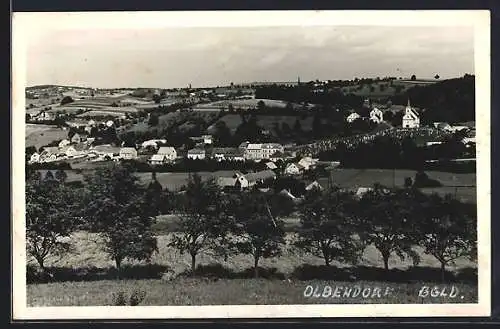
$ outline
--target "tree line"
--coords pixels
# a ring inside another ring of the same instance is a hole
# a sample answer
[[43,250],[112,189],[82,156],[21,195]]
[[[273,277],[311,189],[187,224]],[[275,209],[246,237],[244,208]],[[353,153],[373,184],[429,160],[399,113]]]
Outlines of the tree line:
[[209,250],[226,259],[236,254],[246,254],[252,259],[255,276],[259,276],[259,260],[279,256],[287,245],[285,238],[285,216],[296,210],[301,222],[290,243],[296,247],[322,258],[327,266],[336,261],[347,264],[358,264],[364,249],[371,244],[382,254],[384,269],[389,270],[389,258],[394,254],[403,259],[410,258],[416,266],[420,262],[419,255],[413,248],[418,245],[440,262],[444,280],[445,268],[461,257],[476,258],[476,210],[474,205],[460,202],[451,196],[427,195],[412,187],[391,189],[377,184],[361,197],[335,186],[308,191],[300,205],[293,205],[291,200],[280,194],[262,192],[256,189],[228,193],[221,190],[214,180],[204,180],[196,174],[190,178],[182,193],[174,193],[163,189],[155,179],[147,186],[140,184],[129,166],[117,164],[113,167],[99,169],[85,176],[85,188],[68,187],[63,178],[43,181],[32,172],[27,174],[26,193],[26,215],[27,253],[36,260],[43,271],[49,273],[45,261],[49,255],[64,255],[71,246],[68,242],[72,232],[80,229],[99,234],[104,240],[103,251],[114,261],[119,274],[124,260],[130,259],[151,261],[153,253],[158,252],[157,239],[152,227],[158,214],[168,212],[176,214],[179,219],[179,229],[173,234],[169,246],[191,256],[191,272],[195,275],[198,256]]

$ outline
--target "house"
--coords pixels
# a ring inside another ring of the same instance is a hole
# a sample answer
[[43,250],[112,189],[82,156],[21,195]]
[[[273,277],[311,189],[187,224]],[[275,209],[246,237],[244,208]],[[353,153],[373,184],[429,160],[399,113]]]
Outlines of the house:
[[282,145],[275,143],[261,143],[257,144],[249,143],[245,151],[245,158],[249,160],[256,160],[269,159],[274,154],[278,152],[284,152],[284,148]]
[[271,170],[263,170],[265,171],[261,171],[253,173],[249,173],[245,175],[238,173],[235,174],[236,182],[235,184],[241,188],[246,188],[251,187],[260,182],[263,182],[270,179],[274,179],[276,178],[276,174]]
[[354,121],[361,118],[361,116],[355,112],[351,113],[346,119],[346,121],[349,123],[355,122]]
[[158,146],[158,144],[166,144],[167,141],[164,139],[152,139],[150,140],[144,141],[141,145],[142,148],[153,147],[157,148]]
[[175,161],[177,157],[177,153],[174,147],[160,147],[157,153],[157,155],[164,156],[166,161]]
[[57,156],[60,152],[59,151],[59,147],[44,147],[40,154],[39,161],[40,162],[48,162],[57,160]]
[[373,108],[370,112],[370,120],[375,123],[381,123],[383,120],[383,112],[377,108]]
[[70,140],[64,139],[60,141],[58,145],[59,149],[60,148],[67,146],[72,142],[68,141]]
[[418,113],[411,107],[410,102],[408,99],[408,103],[405,109],[405,114],[403,115],[402,122],[402,127],[405,128],[419,128],[420,126],[420,119]]
[[300,174],[304,171],[304,167],[296,163],[289,163],[286,167],[284,173],[290,175],[296,175]]
[[240,150],[245,151],[250,143],[247,140],[246,142],[242,142],[238,147]]
[[356,192],[355,194],[356,196],[357,197],[359,198],[364,197],[362,196],[368,192],[373,191],[373,188],[365,187],[359,187]]
[[213,137],[210,135],[203,135],[202,138],[204,144],[212,144],[213,142]]
[[124,147],[120,149],[119,153],[119,157],[126,160],[135,159],[137,158],[138,154],[136,149],[132,147]]
[[274,170],[278,168],[276,164],[273,162],[271,161],[266,163],[266,167],[271,170]]
[[88,121],[87,126],[90,127],[95,127],[97,125],[95,121],[91,119],[91,120]]
[[89,154],[94,154],[100,157],[104,157],[113,158],[119,156],[120,152],[120,148],[111,146],[112,145],[100,145],[98,146],[92,147],[89,152]]
[[115,123],[111,120],[109,120],[104,124],[108,127],[112,127],[114,124]]
[[196,159],[201,160],[205,159],[206,155],[206,151],[203,149],[197,148],[193,148],[195,149],[188,150],[187,154],[187,158],[189,159],[196,160]]
[[34,153],[30,156],[30,158],[29,162],[32,163],[36,163],[40,161],[40,154],[36,152]]
[[164,155],[159,154],[155,154],[149,159],[149,163],[152,165],[161,165],[167,163],[167,157]]
[[244,152],[237,148],[214,148],[212,151],[212,158],[218,161],[244,161],[243,153]]
[[68,157],[72,157],[76,156],[79,152],[72,146],[66,146],[61,148],[60,148],[59,152],[61,153],[59,154],[63,154]]
[[83,133],[76,133],[70,138],[71,143],[75,143],[76,144],[86,141],[88,135]]
[[310,157],[303,157],[298,163],[299,165],[303,167],[305,171],[312,169],[316,164],[317,162],[318,161]]
[[322,190],[324,189],[317,181],[313,181],[313,182],[306,186],[305,189],[306,191],[310,191],[316,189]]

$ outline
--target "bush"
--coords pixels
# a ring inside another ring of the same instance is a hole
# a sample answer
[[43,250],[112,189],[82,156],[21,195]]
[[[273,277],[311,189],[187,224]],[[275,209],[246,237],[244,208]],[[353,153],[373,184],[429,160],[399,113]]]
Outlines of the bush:
[[416,173],[413,185],[413,187],[420,188],[440,187],[443,185],[437,180],[429,178],[427,174],[423,171],[420,171]]
[[115,306],[125,306],[127,305],[126,296],[125,292],[121,291],[117,292],[112,294],[112,304]]
[[130,295],[130,296],[127,303],[127,294],[123,291],[119,291],[115,293],[112,294],[112,305],[117,306],[136,306],[140,304],[144,299],[147,293],[143,290],[134,290]]

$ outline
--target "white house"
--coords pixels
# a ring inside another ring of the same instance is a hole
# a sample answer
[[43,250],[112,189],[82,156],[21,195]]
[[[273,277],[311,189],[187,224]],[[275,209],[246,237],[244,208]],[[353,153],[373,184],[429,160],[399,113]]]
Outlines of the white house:
[[120,148],[111,146],[112,145],[100,145],[94,147],[90,149],[89,153],[92,153],[100,157],[105,157],[114,158],[114,157],[119,155],[120,153]]
[[166,140],[164,139],[153,139],[145,141],[141,144],[142,149],[143,148],[151,147],[158,147],[158,144],[166,144]]
[[273,143],[260,143],[256,144],[252,143],[247,146],[244,157],[249,160],[255,160],[270,159],[272,155],[278,152],[284,152],[284,148],[281,144]]
[[149,159],[150,164],[153,165],[161,165],[167,163],[167,159],[165,155],[155,154]]
[[305,189],[306,191],[310,191],[314,189],[324,190],[322,189],[324,189],[317,181],[313,181],[313,182],[306,186]]
[[108,127],[112,127],[114,124],[115,123],[111,120],[109,120],[104,124]]
[[157,155],[164,156],[166,161],[174,161],[177,157],[177,153],[174,147],[160,147],[157,153]]
[[300,165],[295,163],[289,163],[286,167],[284,173],[290,175],[297,175],[303,172],[304,169],[305,168]]
[[212,144],[213,142],[213,137],[210,135],[203,135],[202,137],[204,145],[205,144]]
[[68,157],[72,157],[76,156],[79,152],[72,146],[67,146],[60,149],[60,154],[63,154],[67,156]]
[[377,108],[373,108],[370,112],[370,120],[375,123],[381,123],[383,120],[383,112]]
[[240,174],[242,173],[237,173],[235,174],[236,178],[236,183],[239,187],[244,188],[246,188],[254,186],[257,182],[262,182],[269,179],[274,179],[276,178],[276,174],[271,170],[263,170],[265,171],[261,171],[253,173],[249,173],[245,175]]
[[313,168],[316,164],[317,162],[318,161],[310,157],[304,157],[297,163],[305,169],[303,170],[309,170]]
[[193,148],[195,149],[188,150],[187,154],[187,158],[189,159],[196,160],[196,159],[201,160],[205,159],[206,155],[206,151],[203,149]]
[[60,141],[58,145],[58,147],[62,148],[63,147],[67,146],[72,142],[68,141],[70,140],[64,139]]
[[349,123],[351,123],[360,118],[361,118],[361,116],[355,112],[351,113],[346,119],[346,121]]
[[88,137],[87,134],[85,134],[75,133],[71,138],[71,142],[77,144],[86,141],[87,137]]
[[34,153],[30,156],[30,163],[36,163],[40,161],[40,154],[36,152]]
[[273,162],[271,161],[266,163],[266,167],[271,170],[274,170],[278,168],[276,164]]
[[137,158],[137,151],[135,148],[131,147],[124,147],[120,149],[119,156],[121,159],[125,159],[128,160]]
[[411,107],[410,102],[408,99],[408,103],[405,110],[405,114],[403,115],[402,122],[402,127],[405,128],[418,128],[420,125],[420,121],[418,113]]

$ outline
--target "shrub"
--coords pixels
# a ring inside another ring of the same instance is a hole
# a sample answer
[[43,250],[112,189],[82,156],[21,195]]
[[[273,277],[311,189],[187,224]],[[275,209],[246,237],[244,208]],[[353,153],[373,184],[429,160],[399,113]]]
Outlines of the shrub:
[[131,295],[129,299],[129,305],[132,306],[136,306],[140,304],[144,299],[146,295],[146,292],[143,290],[134,290]]
[[119,292],[113,293],[112,298],[112,304],[115,306],[126,306],[127,304],[125,292],[121,291],[117,291]]

